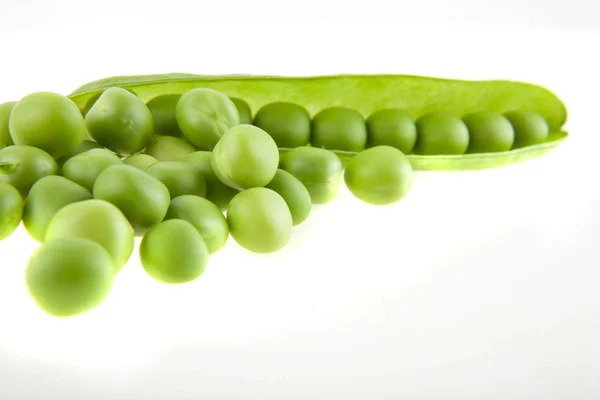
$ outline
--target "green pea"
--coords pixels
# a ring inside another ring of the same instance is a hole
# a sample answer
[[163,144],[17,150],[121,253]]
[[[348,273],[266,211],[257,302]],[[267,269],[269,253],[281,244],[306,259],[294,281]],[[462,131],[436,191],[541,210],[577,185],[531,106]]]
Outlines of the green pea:
[[226,185],[218,179],[213,170],[211,164],[212,152],[204,151],[198,151],[187,155],[184,159],[184,161],[199,169],[206,179],[206,199],[207,199],[216,205],[222,210],[226,210],[231,200],[239,191]]
[[467,127],[463,121],[458,117],[450,113],[442,112],[433,112],[421,116],[416,122],[418,135],[414,150],[415,154],[430,155],[443,155],[464,154],[467,149],[469,142],[469,132]]
[[170,206],[165,219],[182,219],[192,224],[197,230],[203,239],[210,253],[214,253],[223,247],[228,239],[229,231],[227,222],[219,207],[208,200],[198,196],[188,195],[184,195],[172,199]]
[[113,263],[108,253],[98,244],[82,238],[69,237],[53,240],[43,244],[35,251],[27,264],[25,278],[28,291],[35,302],[42,310],[50,315],[58,317],[72,317],[89,311],[100,305],[105,299],[109,293],[113,282]]
[[54,175],[42,178],[33,185],[25,202],[23,217],[24,226],[26,230],[31,237],[39,242],[45,241],[46,229],[53,216],[61,209],[69,204],[91,199],[92,195],[87,189],[63,177]]
[[171,198],[174,198],[183,195],[194,195],[203,197],[206,193],[206,181],[204,175],[196,168],[188,163],[181,161],[167,161],[157,163],[149,167],[145,172],[161,181],[168,188]]
[[79,154],[95,149],[104,149],[101,145],[96,142],[92,141],[93,140],[84,139],[73,153],[70,154],[69,157],[73,157]]
[[225,132],[213,151],[211,162],[212,168],[215,174],[222,182],[231,187],[240,190],[255,187],[264,187],[274,178],[279,162],[279,151],[275,142],[271,136],[260,128],[250,125],[236,125]]
[[125,265],[132,253],[134,245],[134,231],[124,214],[114,205],[105,201],[94,199],[90,199],[68,204],[57,211],[48,224],[46,229],[45,240],[50,241],[58,238],[69,237],[83,238],[97,243],[105,249],[113,260],[115,271],[119,270]]
[[386,145],[394,147],[406,154],[411,152],[416,142],[417,136],[417,131],[415,123],[409,113],[404,110],[398,109],[385,109],[376,112],[370,115],[366,122],[368,136],[367,147],[369,148],[382,145]]
[[154,133],[157,135],[165,135],[177,137],[181,137],[183,135],[177,123],[175,112],[176,106],[181,96],[180,94],[168,94],[164,95],[158,96],[145,103],[152,114],[154,123]]
[[146,154],[136,154],[126,158],[123,162],[124,164],[132,166],[137,168],[141,170],[145,170],[151,166],[159,162],[156,158]]
[[113,87],[104,91],[87,114],[85,118],[85,122],[88,132],[95,141],[118,154],[124,155],[136,153],[144,149],[153,134],[154,128],[152,114],[144,102],[131,92],[121,88]]
[[161,222],[150,228],[141,241],[139,253],[141,262],[144,269],[152,278],[165,283],[178,284],[190,282],[198,278],[204,271],[208,262],[209,252],[205,243],[195,227],[187,221],[176,219]]
[[100,173],[110,166],[123,164],[120,158],[110,151],[105,149],[93,149],[73,157],[66,161],[62,168],[61,174],[66,178],[86,188],[87,190],[92,191],[94,183]]
[[503,152],[511,149],[513,144],[515,135],[514,130],[508,119],[499,113],[490,111],[481,111],[466,115],[463,120],[469,131],[469,143],[466,153],[473,153]]
[[301,106],[293,103],[285,102],[276,102],[263,106],[257,113],[254,119],[254,124],[264,130],[271,135],[280,148],[293,148],[305,145],[309,143],[311,132],[311,121],[309,113]]
[[344,174],[344,179],[348,188],[356,197],[365,202],[376,205],[386,205],[394,203],[404,198],[411,188],[413,179],[413,170],[409,160],[400,150],[390,146],[376,146],[359,153],[348,162]]
[[93,106],[97,100],[98,100],[102,93],[103,92],[98,92],[100,93],[95,94],[88,99],[83,107],[80,111],[83,117],[85,117],[89,111]]
[[278,169],[273,179],[266,187],[273,190],[283,197],[289,208],[292,216],[293,225],[297,225],[303,222],[309,215],[312,207],[310,194],[302,182],[291,174],[284,170]]
[[340,158],[334,153],[324,149],[312,147],[298,147],[288,152],[282,157],[281,168],[293,175],[302,182],[309,192],[313,204],[324,204],[328,203],[334,199],[338,191],[341,181],[343,168]]
[[17,229],[21,221],[23,210],[23,200],[18,190],[8,183],[0,182],[0,240],[6,239],[8,237]]
[[35,147],[24,145],[14,145],[0,149],[0,182],[5,182],[11,184],[20,192],[23,197],[26,197],[32,185],[39,179],[45,176],[57,174],[57,164],[53,157],[44,151]]
[[187,155],[197,150],[194,147],[184,139],[167,136],[155,136],[150,141],[143,152],[155,158],[159,161],[180,161]]
[[106,169],[97,177],[93,190],[93,197],[110,202],[119,208],[130,222],[138,236],[142,235],[147,229],[163,220],[169,207],[170,194],[166,185],[154,177],[134,167],[126,165],[116,165]]
[[513,148],[520,148],[537,144],[543,143],[547,140],[549,133],[549,128],[545,119],[540,115],[531,111],[512,111],[504,114],[511,124],[514,129],[514,139]]
[[9,126],[9,119],[13,108],[16,102],[6,102],[1,104],[0,105],[0,148],[7,146],[14,145],[13,141],[10,135]]
[[83,118],[75,103],[65,96],[50,92],[38,92],[26,96],[19,101],[12,110],[9,122],[10,133],[14,143],[18,145],[29,145],[45,151],[57,159],[72,153],[79,145],[85,136],[85,127]]
[[236,107],[238,111],[239,117],[239,124],[252,124],[252,114],[250,106],[243,100],[239,98],[230,98]]
[[239,124],[239,114],[235,105],[227,96],[215,90],[206,88],[196,88],[188,91],[182,95],[176,106],[176,115],[177,121],[186,139],[196,147],[203,150],[212,150],[215,146],[225,131],[235,125]]
[[314,147],[335,150],[354,152],[359,152],[365,148],[367,141],[367,132],[365,122],[363,116],[353,109],[342,107],[333,107],[324,109],[315,115],[312,121],[312,137],[311,142]]
[[241,192],[232,199],[227,210],[227,218],[231,235],[237,243],[248,250],[258,253],[268,253],[276,251],[284,247],[289,240],[292,231],[293,223],[291,213],[283,197],[269,188],[256,187]]

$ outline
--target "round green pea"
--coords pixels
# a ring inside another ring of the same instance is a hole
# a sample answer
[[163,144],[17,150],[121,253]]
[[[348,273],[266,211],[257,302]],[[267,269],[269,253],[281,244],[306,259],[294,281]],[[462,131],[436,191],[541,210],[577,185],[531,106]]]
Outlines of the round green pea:
[[152,114],[154,123],[154,133],[157,135],[165,135],[177,137],[181,137],[182,133],[177,122],[175,112],[176,106],[181,96],[180,94],[169,94],[156,97],[145,103]]
[[340,151],[359,152],[365,148],[367,141],[367,131],[365,121],[362,115],[353,109],[342,107],[333,107],[324,109],[315,115],[312,121],[312,135],[311,142],[314,147]]
[[458,117],[450,113],[444,112],[434,112],[425,114],[417,119],[416,123],[418,135],[414,149],[414,153],[424,155],[447,155],[464,154],[469,144],[469,132],[467,127],[463,121]]
[[110,166],[123,164],[121,159],[109,150],[103,149],[93,149],[75,156],[66,161],[62,168],[61,173],[65,178],[82,186],[92,192],[95,180],[101,172]]
[[56,160],[59,171],[66,161],[75,156],[93,149],[105,149],[101,145],[91,140],[84,139],[74,152],[66,156]]
[[359,153],[348,162],[344,174],[344,179],[348,188],[356,197],[365,202],[376,205],[386,205],[394,203],[402,199],[409,191],[412,185],[413,177],[413,170],[409,160],[400,150],[390,146],[376,146]]
[[303,146],[309,143],[311,132],[311,119],[309,113],[301,106],[297,104],[286,102],[274,102],[266,105],[259,110],[254,119],[254,124],[264,130],[272,136],[279,148],[294,148],[299,146]]
[[188,195],[184,195],[172,199],[170,206],[165,219],[182,219],[192,224],[197,230],[203,239],[210,253],[214,253],[223,247],[228,239],[229,231],[228,225],[225,217],[218,206],[206,199],[198,196]]
[[165,283],[178,284],[190,282],[198,278],[204,271],[208,262],[209,251],[204,241],[194,226],[188,222],[180,219],[175,219],[162,222],[150,228],[141,241],[139,253],[141,262],[144,269],[152,278]]
[[236,125],[225,132],[213,150],[211,161],[212,168],[215,174],[222,182],[231,187],[240,190],[255,187],[265,187],[273,178],[279,165],[279,150],[273,138],[263,130],[251,125]]
[[42,310],[50,315],[58,317],[72,317],[94,309],[104,301],[110,291],[113,280],[113,263],[108,253],[98,244],[82,238],[70,237],[53,240],[43,244],[34,252],[27,265],[25,275],[26,284],[29,292],[34,301]]
[[269,188],[256,187],[242,191],[231,200],[227,212],[227,218],[230,232],[234,240],[241,246],[253,252],[260,253],[268,253],[276,251],[284,247],[289,240],[293,225],[292,215],[283,197]]
[[156,178],[134,167],[126,165],[116,165],[106,169],[97,177],[93,190],[93,198],[110,202],[119,208],[130,222],[138,236],[143,234],[147,229],[163,220],[169,207],[170,199],[170,194],[166,185]]
[[136,154],[126,158],[123,162],[124,164],[132,166],[137,168],[141,170],[145,170],[151,166],[159,162],[156,158],[146,154]]
[[206,180],[206,193],[205,197],[210,201],[216,205],[222,210],[226,210],[231,200],[239,191],[226,185],[217,178],[212,168],[211,162],[212,152],[206,151],[197,151],[186,156],[183,161],[190,164],[199,170],[204,176]]
[[204,175],[196,168],[188,163],[181,161],[165,161],[154,164],[147,169],[146,173],[156,178],[164,184],[168,188],[171,199],[183,195],[194,195],[203,197],[206,193],[206,181]]
[[74,102],[65,96],[50,92],[39,92],[25,96],[13,108],[10,116],[9,125],[10,132],[13,142],[18,145],[29,145],[45,151],[57,159],[72,153],[80,144],[86,135],[84,119]]
[[504,114],[511,124],[514,129],[514,139],[513,148],[520,148],[537,144],[543,143],[547,140],[549,133],[549,127],[545,119],[540,115],[531,111],[512,111]]
[[409,113],[401,109],[384,109],[371,114],[366,121],[366,125],[368,134],[367,148],[384,145],[391,146],[398,149],[406,154],[411,152],[416,142],[417,136],[417,131],[415,123]]
[[310,194],[308,190],[301,181],[287,171],[280,169],[278,169],[273,179],[266,187],[273,190],[282,196],[289,208],[292,216],[293,225],[297,225],[303,222],[309,215],[312,207]]
[[46,229],[53,216],[61,209],[69,204],[91,199],[92,196],[89,190],[63,177],[54,175],[42,178],[33,185],[25,202],[23,214],[23,221],[25,229],[31,237],[39,242],[45,241]]
[[134,94],[125,89],[114,87],[105,90],[94,104],[85,117],[85,125],[90,135],[96,142],[118,154],[125,155],[136,153],[145,148],[154,131],[154,125],[151,112],[143,101]]
[[150,141],[143,152],[155,158],[159,161],[180,161],[187,155],[197,150],[194,147],[184,139],[167,136],[155,136]]
[[58,210],[50,220],[46,228],[45,239],[47,241],[65,237],[74,237],[83,238],[95,242],[103,247],[111,257],[114,263],[115,271],[119,270],[125,265],[132,253],[134,245],[134,233],[133,229],[122,212],[112,204],[105,201],[94,199],[90,199],[69,204]]
[[7,183],[0,182],[0,240],[6,239],[8,237],[17,229],[21,221],[23,210],[23,200],[18,190],[11,185]]
[[57,164],[53,157],[44,151],[35,147],[24,145],[14,145],[0,149],[0,181],[13,185],[25,198],[34,182],[45,176],[57,174]]
[[188,91],[182,95],[177,104],[176,109],[176,119],[186,139],[196,147],[203,150],[212,150],[226,130],[239,123],[239,114],[235,105],[232,100],[224,94],[214,90],[206,88],[196,88]]
[[17,102],[7,102],[0,104],[0,148],[7,146],[14,145],[13,141],[10,135],[9,126],[9,121],[12,109]]
[[282,157],[281,168],[293,175],[304,184],[310,195],[313,204],[324,204],[328,203],[334,199],[338,191],[342,176],[343,168],[340,158],[334,153],[324,149],[312,147],[298,147],[288,152]]
[[239,98],[233,98],[232,96],[231,100],[237,108],[239,116],[239,124],[252,124],[252,114],[250,106],[243,100]]
[[499,113],[491,111],[481,111],[466,115],[463,120],[469,131],[470,139],[466,153],[476,153],[499,152],[507,151],[511,149],[513,144],[515,135],[514,130],[508,119]]

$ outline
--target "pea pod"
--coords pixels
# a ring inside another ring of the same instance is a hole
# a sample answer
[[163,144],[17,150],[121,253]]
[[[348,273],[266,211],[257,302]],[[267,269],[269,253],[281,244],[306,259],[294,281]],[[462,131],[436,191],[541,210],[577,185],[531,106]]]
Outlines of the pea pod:
[[[456,80],[404,75],[347,75],[298,77],[231,75],[213,76],[177,73],[167,74],[111,77],[88,83],[75,90],[69,97],[83,110],[88,100],[107,88],[117,86],[132,90],[144,101],[165,94],[181,94],[191,89],[202,87],[217,90],[228,96],[243,99],[251,109],[257,110],[268,104],[276,102],[292,102],[303,106],[312,116],[329,107],[346,107],[356,111],[366,118],[375,112],[393,108],[405,110],[414,120],[427,113],[446,112],[460,117],[480,111],[489,111],[504,114],[513,111],[534,112],[542,116],[547,123],[550,132],[545,142],[500,152],[444,155],[407,155],[415,170],[467,170],[497,167],[539,157],[563,142],[567,135],[562,129],[567,117],[566,108],[558,97],[547,89],[533,84],[503,80],[474,81]],[[336,151],[343,161],[352,157],[356,153]]]

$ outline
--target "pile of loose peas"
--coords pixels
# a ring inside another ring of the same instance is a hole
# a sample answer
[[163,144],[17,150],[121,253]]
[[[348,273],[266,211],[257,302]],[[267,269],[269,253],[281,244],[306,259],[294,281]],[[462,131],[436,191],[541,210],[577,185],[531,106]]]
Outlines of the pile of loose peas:
[[[172,284],[194,281],[204,272],[210,255],[223,247],[230,235],[239,245],[255,253],[271,253],[287,245],[293,226],[306,220],[313,204],[326,204],[334,199],[343,178],[349,190],[364,202],[383,206],[401,200],[411,188],[413,171],[407,153],[430,155],[497,152],[544,142],[548,136],[548,125],[537,113],[518,111],[508,113],[478,112],[462,117],[443,112],[427,113],[416,120],[400,109],[381,110],[364,119],[356,110],[332,106],[311,117],[302,105],[280,102],[264,105],[253,117],[249,105],[240,98],[231,98],[213,89],[195,88],[183,94],[159,96],[145,103],[128,89],[115,87],[105,90],[81,111],[68,97],[52,92],[39,92],[0,106],[0,240],[9,236],[22,222],[27,233],[40,244],[26,266],[25,281],[32,298],[45,313],[60,317],[75,316],[97,307],[109,293],[114,277],[130,258],[134,247],[134,236],[142,237],[138,253],[144,270],[154,279]],[[356,153],[344,167],[339,153]]]

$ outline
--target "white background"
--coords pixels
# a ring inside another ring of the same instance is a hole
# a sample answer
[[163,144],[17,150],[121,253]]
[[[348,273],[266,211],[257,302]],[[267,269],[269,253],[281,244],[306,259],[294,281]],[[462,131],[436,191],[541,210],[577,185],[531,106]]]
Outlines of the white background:
[[243,250],[231,239],[222,251],[212,256],[206,273],[193,284],[174,287],[162,285],[145,276],[135,255],[118,277],[107,301],[97,311],[63,322],[43,316],[25,294],[23,268],[36,245],[22,230],[0,244],[0,399],[88,400],[121,399],[262,399],[597,399],[600,395],[600,169],[598,165],[600,142],[600,13],[597,1],[420,1],[304,1],[152,2],[3,0],[0,6],[0,101],[16,100],[29,92],[49,90],[67,94],[84,82],[113,75],[172,72],[302,75],[348,73],[406,73],[468,79],[515,79],[541,84],[556,92],[569,108],[568,141],[542,159],[510,167],[470,173],[419,173],[410,195],[397,205],[381,208],[362,204],[342,188],[335,202],[315,209],[308,220],[296,229],[288,247],[276,254],[258,257]]

